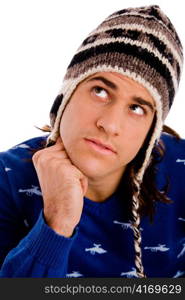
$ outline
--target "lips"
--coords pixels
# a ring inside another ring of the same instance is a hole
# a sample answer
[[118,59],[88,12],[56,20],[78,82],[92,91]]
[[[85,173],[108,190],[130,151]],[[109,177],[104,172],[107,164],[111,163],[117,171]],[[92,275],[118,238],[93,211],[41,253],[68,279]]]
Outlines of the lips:
[[103,149],[108,150],[114,153],[116,153],[116,151],[111,145],[104,143],[97,139],[91,138],[93,139],[89,138],[90,139],[86,138],[85,140],[91,142],[92,142],[96,145]]

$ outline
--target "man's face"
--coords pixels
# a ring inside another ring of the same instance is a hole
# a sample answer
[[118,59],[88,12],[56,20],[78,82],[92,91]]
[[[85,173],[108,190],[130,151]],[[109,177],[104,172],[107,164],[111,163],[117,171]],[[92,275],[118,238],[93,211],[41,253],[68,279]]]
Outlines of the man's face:
[[69,157],[74,165],[82,171],[89,179],[113,178],[121,178],[126,166],[136,155],[141,147],[150,128],[152,123],[155,111],[153,99],[149,93],[143,86],[129,78],[120,74],[111,72],[99,72],[89,77],[79,84],[72,96],[70,101],[66,107],[61,120],[60,132],[64,145]]

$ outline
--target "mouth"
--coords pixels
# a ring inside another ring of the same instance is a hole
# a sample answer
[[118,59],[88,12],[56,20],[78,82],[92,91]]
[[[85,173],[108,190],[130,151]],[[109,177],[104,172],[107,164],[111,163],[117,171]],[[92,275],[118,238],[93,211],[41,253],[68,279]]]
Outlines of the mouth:
[[116,154],[116,152],[113,148],[112,146],[105,144],[100,141],[96,139],[89,139],[85,138],[86,143],[93,149],[98,152],[104,154],[108,154],[108,155],[112,154]]

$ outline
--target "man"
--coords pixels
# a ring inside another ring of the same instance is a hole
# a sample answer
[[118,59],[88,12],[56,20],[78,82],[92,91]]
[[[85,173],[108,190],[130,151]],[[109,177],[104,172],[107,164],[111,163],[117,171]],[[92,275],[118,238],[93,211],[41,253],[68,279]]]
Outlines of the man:
[[[183,163],[185,146],[185,142],[169,135],[161,137],[167,150],[160,164],[164,150],[160,139],[164,120],[172,104],[179,82],[183,59],[181,43],[173,26],[158,6],[123,9],[111,15],[86,38],[71,61],[64,79],[63,86],[51,109],[51,131],[48,137],[36,138],[19,145],[1,155],[1,202],[0,207],[1,241],[1,277],[138,277],[176,277],[185,275],[184,240],[184,227],[185,213],[183,200],[185,192],[183,181],[184,169]],[[164,194],[168,176],[170,180],[169,193]],[[29,148],[35,148],[34,155],[29,152]],[[153,223],[149,223],[148,216],[153,219]],[[48,147],[38,147],[43,143]],[[32,162],[27,162],[32,157]]]

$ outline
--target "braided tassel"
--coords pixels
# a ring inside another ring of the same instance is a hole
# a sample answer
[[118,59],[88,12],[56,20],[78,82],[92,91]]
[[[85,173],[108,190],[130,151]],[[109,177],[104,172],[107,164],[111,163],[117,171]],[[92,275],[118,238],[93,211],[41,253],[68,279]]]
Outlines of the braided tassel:
[[135,182],[136,185],[138,189],[137,193],[138,194],[133,196],[132,208],[132,212],[134,221],[132,225],[134,233],[134,239],[135,257],[135,262],[136,270],[138,277],[143,278],[147,276],[144,274],[144,270],[142,262],[142,258],[141,241],[141,233],[139,228],[140,224],[140,216],[138,212],[139,206],[139,201],[138,197],[139,193],[139,186],[138,182]]

